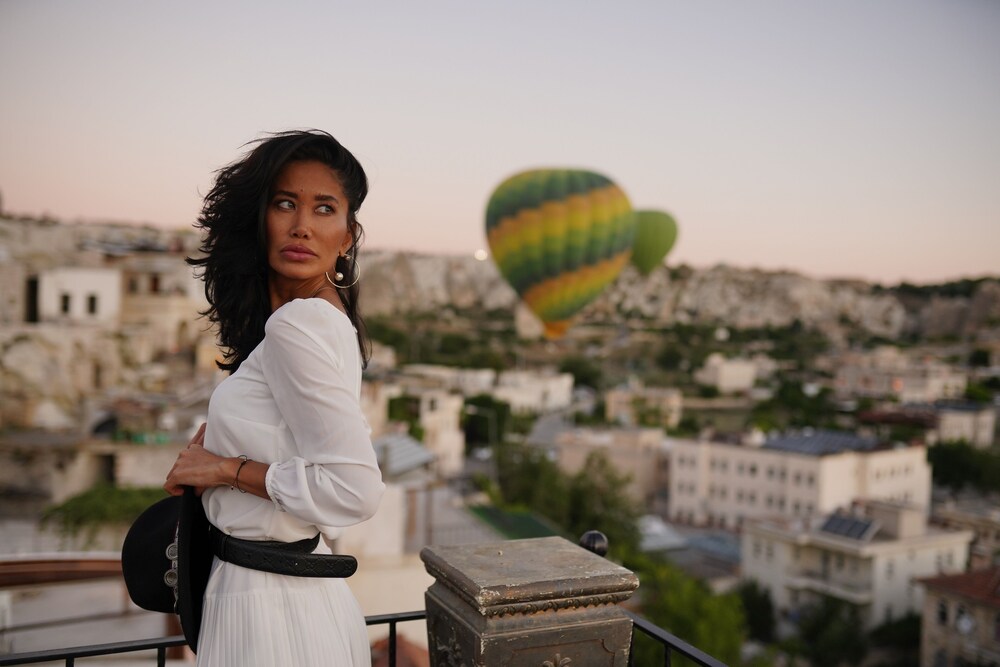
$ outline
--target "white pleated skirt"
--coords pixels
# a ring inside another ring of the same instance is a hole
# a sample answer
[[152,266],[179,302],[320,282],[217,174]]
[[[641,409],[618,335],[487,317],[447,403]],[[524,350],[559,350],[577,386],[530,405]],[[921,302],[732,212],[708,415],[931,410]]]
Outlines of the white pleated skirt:
[[216,557],[206,591],[197,654],[197,666],[205,667],[371,667],[371,656],[363,614],[345,579],[292,577],[248,569],[221,561]]

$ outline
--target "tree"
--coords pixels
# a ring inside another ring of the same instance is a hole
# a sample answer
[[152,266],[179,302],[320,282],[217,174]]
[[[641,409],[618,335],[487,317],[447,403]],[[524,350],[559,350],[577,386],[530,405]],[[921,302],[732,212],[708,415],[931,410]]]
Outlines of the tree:
[[641,512],[638,506],[626,492],[631,477],[619,473],[603,451],[594,451],[589,454],[582,469],[570,478],[568,486],[569,500],[565,525],[571,535],[578,536],[589,530],[599,530],[608,537],[611,553],[621,555],[638,551],[640,536],[637,523]]
[[980,450],[963,441],[938,444],[927,449],[927,459],[931,466],[934,483],[957,490],[969,485],[982,491],[1000,491],[1000,455],[988,450]]
[[571,356],[565,358],[559,366],[559,371],[572,374],[574,378],[574,386],[587,386],[595,389],[599,389],[603,382],[603,373],[600,367],[591,361],[581,356]]
[[161,487],[117,487],[103,482],[84,492],[71,497],[59,504],[46,508],[42,516],[42,526],[53,522],[64,536],[75,536],[85,530],[87,541],[92,541],[100,528],[106,526],[128,527],[147,507],[167,496]]
[[870,638],[873,646],[884,648],[895,652],[898,660],[897,664],[903,665],[918,664],[921,641],[921,616],[915,613],[911,613],[901,618],[885,623],[871,631]]
[[843,664],[857,665],[861,663],[867,653],[868,645],[864,630],[857,607],[831,597],[824,596],[818,604],[806,610],[800,619],[799,630],[803,653],[814,667],[838,667]]
[[969,366],[974,367],[988,367],[990,364],[990,350],[982,348],[977,348],[971,352],[968,361]]
[[[741,647],[745,632],[745,617],[739,597],[735,594],[713,595],[702,582],[686,575],[668,563],[655,559],[646,559],[633,567],[637,570],[641,584],[637,594],[643,615],[652,622],[726,664],[739,665]],[[633,664],[640,665],[663,664],[662,649],[647,642],[636,641]],[[672,658],[671,665],[692,664],[679,658]]]
[[466,399],[465,404],[466,408],[463,420],[463,426],[467,447],[496,444],[505,440],[511,422],[511,411],[508,403],[497,400],[488,394],[479,394]]
[[775,631],[776,623],[774,607],[769,591],[759,586],[756,581],[750,580],[743,583],[737,590],[745,612],[749,634],[752,638],[765,643],[772,643],[775,639]]

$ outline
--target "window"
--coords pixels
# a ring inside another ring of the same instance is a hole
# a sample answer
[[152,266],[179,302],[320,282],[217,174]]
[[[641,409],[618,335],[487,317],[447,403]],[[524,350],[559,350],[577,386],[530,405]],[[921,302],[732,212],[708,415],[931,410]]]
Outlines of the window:
[[938,625],[942,626],[946,626],[948,622],[948,607],[947,603],[943,600],[938,602],[937,609],[937,619]]
[[160,284],[160,276],[156,274],[152,274],[150,277],[150,292],[155,294],[160,292],[161,287]]
[[844,570],[845,558],[842,553],[837,553],[835,562],[837,570]]
[[750,476],[756,476],[757,471],[757,467],[756,464],[750,464],[749,469]]
[[794,476],[793,480],[796,485],[799,485],[801,482],[801,474],[800,472],[796,472]]
[[808,476],[807,482],[809,486],[813,486],[815,483],[815,477],[811,472]]
[[800,512],[800,503],[797,501],[793,503],[793,513],[797,516]]
[[71,301],[71,295],[67,293],[61,293],[61,313],[66,314],[70,313]]
[[139,279],[135,276],[129,276],[127,284],[127,290],[129,294],[135,294],[139,292]]
[[739,462],[737,466],[737,473],[741,475],[743,474],[744,470],[744,466],[743,462]]
[[87,298],[87,310],[88,314],[93,315],[97,313],[97,309],[98,299],[96,294],[90,294]]
[[892,578],[894,570],[894,563],[891,559],[886,564],[886,577],[890,579]]

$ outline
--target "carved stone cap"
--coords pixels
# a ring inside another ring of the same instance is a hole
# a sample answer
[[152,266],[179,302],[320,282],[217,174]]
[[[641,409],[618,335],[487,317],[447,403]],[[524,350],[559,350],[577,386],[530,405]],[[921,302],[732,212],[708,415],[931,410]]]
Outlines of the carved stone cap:
[[589,606],[597,604],[612,604],[628,598],[639,585],[635,574],[560,537],[548,537],[490,543],[425,547],[420,555],[429,574],[485,615],[509,613],[519,610]]

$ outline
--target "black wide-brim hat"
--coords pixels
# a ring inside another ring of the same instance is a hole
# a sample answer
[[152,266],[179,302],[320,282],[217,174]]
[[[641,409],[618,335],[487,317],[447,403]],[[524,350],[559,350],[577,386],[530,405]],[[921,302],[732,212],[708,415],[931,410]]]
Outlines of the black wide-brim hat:
[[196,496],[192,487],[185,487],[184,495],[165,498],[146,509],[131,526],[122,546],[122,571],[130,598],[141,608],[157,612],[178,614],[184,635],[192,650],[196,652],[202,612],[202,603],[210,572],[213,558],[209,532],[210,525],[205,515],[201,500]]

